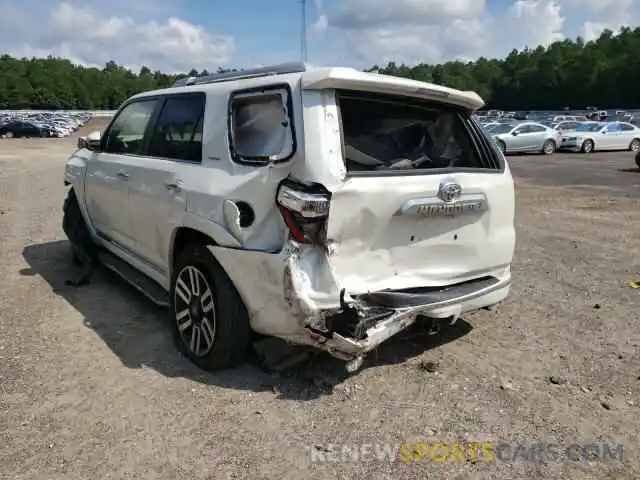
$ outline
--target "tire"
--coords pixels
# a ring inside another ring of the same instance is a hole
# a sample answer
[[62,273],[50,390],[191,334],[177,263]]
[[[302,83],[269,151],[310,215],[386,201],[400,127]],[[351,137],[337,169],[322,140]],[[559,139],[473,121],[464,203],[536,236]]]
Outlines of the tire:
[[640,152],[638,152],[635,157],[635,161],[637,166],[638,166],[639,169],[640,167]]
[[556,152],[556,145],[554,141],[552,140],[546,140],[543,145],[542,148],[542,153],[546,155],[550,155]]
[[71,256],[74,264],[80,264],[84,263],[82,259],[86,257],[92,260],[96,260],[97,256],[97,250],[83,217],[73,188],[71,188],[64,202],[63,209],[63,217],[62,226],[65,233],[71,244]]
[[82,259],[76,247],[72,246],[71,251],[72,261],[74,265],[81,266],[83,263]]
[[506,145],[503,141],[499,140],[497,140],[496,143],[499,149],[503,155],[506,155]]
[[235,367],[244,362],[247,354],[251,336],[248,313],[240,296],[231,281],[222,268],[203,244],[195,243],[184,248],[179,254],[174,266],[170,292],[170,321],[173,339],[179,351],[202,370],[212,372]]
[[631,142],[629,146],[629,150],[635,153],[636,153],[640,152],[640,139],[636,138],[634,138]]
[[10,131],[9,131],[5,134],[6,136],[6,138],[10,139],[14,137],[14,133]]
[[581,153],[592,153],[594,150],[594,143],[592,140],[588,139],[583,142],[581,149]]

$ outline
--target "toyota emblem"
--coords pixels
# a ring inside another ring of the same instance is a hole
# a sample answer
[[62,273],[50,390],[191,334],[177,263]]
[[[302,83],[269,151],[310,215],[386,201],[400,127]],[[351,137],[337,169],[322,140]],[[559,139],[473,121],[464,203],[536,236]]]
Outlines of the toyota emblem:
[[438,195],[444,202],[452,202],[456,200],[460,197],[462,190],[460,185],[452,182],[453,183],[443,183],[440,187]]

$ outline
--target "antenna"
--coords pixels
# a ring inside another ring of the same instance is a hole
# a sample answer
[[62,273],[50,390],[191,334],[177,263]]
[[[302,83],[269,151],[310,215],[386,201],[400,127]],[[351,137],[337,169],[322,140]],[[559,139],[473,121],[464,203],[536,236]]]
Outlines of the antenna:
[[307,63],[307,56],[308,58],[307,49],[307,15],[306,0],[300,0],[301,6],[301,60],[303,63]]

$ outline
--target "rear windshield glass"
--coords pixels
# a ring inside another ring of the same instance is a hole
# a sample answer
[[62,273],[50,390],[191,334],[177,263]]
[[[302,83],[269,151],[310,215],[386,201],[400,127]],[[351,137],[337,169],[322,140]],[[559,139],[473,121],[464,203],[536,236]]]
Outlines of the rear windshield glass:
[[338,92],[337,96],[339,104],[342,125],[345,162],[348,171],[378,171],[446,168],[487,168],[490,164],[482,159],[465,123],[470,121],[469,115],[443,105],[422,103],[418,100],[406,97],[344,92]]
[[578,126],[577,126],[575,130],[581,132],[594,132],[600,130],[603,126],[602,124],[592,123],[585,123]]
[[514,129],[514,125],[508,124],[499,124],[490,129],[491,133],[496,134],[508,133],[512,130]]

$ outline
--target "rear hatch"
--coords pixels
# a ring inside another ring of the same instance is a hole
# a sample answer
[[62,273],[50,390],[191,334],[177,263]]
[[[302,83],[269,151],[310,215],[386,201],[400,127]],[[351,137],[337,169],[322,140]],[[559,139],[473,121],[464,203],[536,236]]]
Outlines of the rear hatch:
[[[515,247],[514,216],[514,189],[511,175],[503,156],[492,146],[471,118],[471,111],[442,103],[395,95],[337,90],[337,127],[340,131],[342,154],[340,160],[347,172],[345,180],[330,187],[331,193],[326,234],[330,249],[329,261],[340,284],[351,294],[422,287],[441,287],[489,276],[499,277],[508,274]],[[324,114],[325,127],[332,131],[331,122],[334,116]]]

